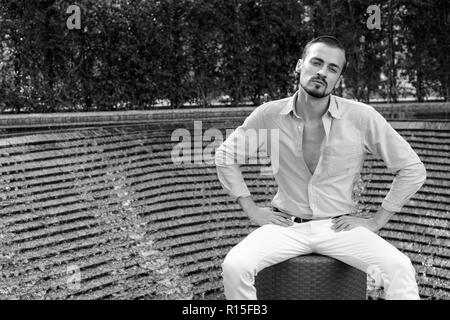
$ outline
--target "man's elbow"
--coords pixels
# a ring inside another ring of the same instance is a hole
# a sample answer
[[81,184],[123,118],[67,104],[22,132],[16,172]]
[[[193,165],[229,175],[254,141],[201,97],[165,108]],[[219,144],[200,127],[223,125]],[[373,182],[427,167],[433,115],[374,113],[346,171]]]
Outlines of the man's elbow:
[[226,158],[226,153],[222,146],[221,145],[218,149],[217,147],[214,157],[214,163],[216,167],[222,167],[226,166],[227,161]]
[[417,180],[421,187],[425,182],[427,177],[427,173],[425,165],[421,162],[420,162],[415,169],[415,172],[417,176]]
[[410,165],[404,168],[399,172],[399,176],[400,176],[405,179],[405,182],[408,181],[408,183],[415,185],[418,189],[422,187],[422,186],[425,182],[427,177],[427,172],[425,167],[423,163],[421,162],[417,162],[415,163]]

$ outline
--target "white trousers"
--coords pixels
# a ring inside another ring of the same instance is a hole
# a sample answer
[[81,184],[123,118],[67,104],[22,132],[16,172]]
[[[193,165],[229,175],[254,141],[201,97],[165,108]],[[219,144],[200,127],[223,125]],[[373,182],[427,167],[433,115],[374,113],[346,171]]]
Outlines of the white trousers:
[[222,273],[225,295],[227,299],[257,299],[256,290],[254,284],[255,277],[260,270],[298,255],[313,253],[329,256],[348,264],[371,275],[375,280],[376,284],[384,287],[386,298],[400,300],[419,299],[418,289],[415,277],[415,271],[409,258],[378,235],[363,227],[359,227],[346,231],[335,232],[331,229],[332,223],[330,219],[301,223],[296,223],[292,226],[286,227],[270,224],[262,226],[252,232],[238,244],[230,250],[222,264]]

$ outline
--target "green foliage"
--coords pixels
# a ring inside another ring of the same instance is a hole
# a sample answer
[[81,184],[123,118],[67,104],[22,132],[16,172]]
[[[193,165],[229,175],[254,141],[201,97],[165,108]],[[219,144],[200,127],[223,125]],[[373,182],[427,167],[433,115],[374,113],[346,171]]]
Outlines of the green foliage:
[[425,1],[400,1],[399,6],[399,14],[401,17],[401,24],[404,34],[398,39],[406,49],[404,58],[401,62],[403,66],[404,73],[410,78],[417,91],[416,97],[419,101],[423,101],[424,97],[429,94],[430,89],[438,92],[448,100],[450,79],[449,61],[450,39],[449,33],[450,23],[450,7],[448,1],[431,0]]
[[[373,4],[370,0],[333,0],[322,2],[306,0],[234,0],[230,1],[208,0],[80,0],[75,2],[68,0],[0,0],[0,110],[18,112],[52,112],[90,110],[148,109],[159,100],[168,100],[174,109],[189,101],[207,107],[214,98],[227,93],[235,105],[247,100],[259,105],[264,94],[270,99],[283,98],[294,90],[295,78],[293,72],[303,47],[310,38],[322,34],[331,34],[340,38],[346,46],[349,64],[344,83],[337,93],[360,100],[367,101],[375,94],[395,102],[402,93],[399,77],[407,77],[415,88],[417,100],[421,100],[433,91],[448,99],[450,82],[448,44],[449,3],[442,0],[412,1],[390,0],[381,4],[382,30],[371,30],[366,27],[367,7]],[[67,9],[72,3],[81,6],[81,30],[70,30],[66,27]],[[388,80],[379,80],[382,71]]]

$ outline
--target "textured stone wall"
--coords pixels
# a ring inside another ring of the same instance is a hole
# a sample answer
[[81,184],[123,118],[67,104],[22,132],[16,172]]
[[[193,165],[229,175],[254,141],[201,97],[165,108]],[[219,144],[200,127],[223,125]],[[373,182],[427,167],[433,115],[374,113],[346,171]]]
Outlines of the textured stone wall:
[[[229,249],[255,228],[220,187],[213,164],[174,164],[169,155],[177,141],[171,141],[171,132],[180,127],[192,132],[194,120],[204,119],[203,130],[214,127],[224,131],[238,126],[252,108],[241,109],[187,110],[172,112],[127,112],[115,114],[87,114],[2,116],[0,120],[3,137],[0,141],[0,299],[176,299],[180,298],[209,299],[224,298],[219,266]],[[450,299],[450,122],[391,121],[392,125],[408,140],[419,154],[428,171],[427,182],[402,211],[380,233],[411,258],[415,267],[422,297],[426,299]],[[393,178],[378,159],[369,158],[364,166],[359,193],[362,211],[372,212],[383,199]],[[276,189],[273,177],[261,174],[259,165],[243,166],[245,178],[257,203],[268,204]],[[376,297],[377,291],[371,290],[371,296]]]

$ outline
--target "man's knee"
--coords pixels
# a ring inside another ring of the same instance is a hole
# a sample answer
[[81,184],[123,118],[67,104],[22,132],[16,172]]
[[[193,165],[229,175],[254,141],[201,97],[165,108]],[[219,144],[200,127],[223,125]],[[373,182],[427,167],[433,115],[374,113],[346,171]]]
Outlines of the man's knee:
[[401,257],[398,258],[397,263],[397,267],[404,272],[415,273],[415,270],[410,259],[405,254],[401,254]]
[[231,250],[227,255],[224,260],[222,264],[222,275],[224,279],[230,280],[234,279],[238,280],[244,277],[250,276],[254,273],[252,269],[254,268],[248,259],[245,259],[245,256],[241,256],[237,254]]
[[[226,276],[231,276],[253,274],[254,272],[256,262],[255,261],[255,255],[253,254],[258,244],[257,240],[268,235],[271,230],[276,229],[281,227],[279,226],[270,224],[266,224],[258,228],[252,232],[249,236],[252,240],[244,242],[244,240],[231,249],[226,256],[222,264],[222,274]],[[246,238],[247,241],[250,238]]]
[[386,299],[389,300],[393,299],[398,300],[407,300],[411,299],[413,300],[420,299],[417,283],[415,277],[415,270],[410,259],[406,255],[402,254],[397,256],[390,264],[389,279],[385,288],[386,290]]
[[389,259],[387,263],[387,270],[389,274],[393,275],[397,275],[414,276],[415,274],[415,270],[412,264],[410,259],[405,254],[401,253],[397,255],[396,255],[394,259]]

